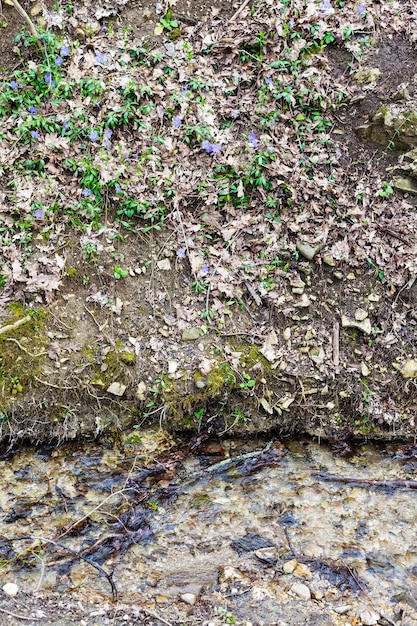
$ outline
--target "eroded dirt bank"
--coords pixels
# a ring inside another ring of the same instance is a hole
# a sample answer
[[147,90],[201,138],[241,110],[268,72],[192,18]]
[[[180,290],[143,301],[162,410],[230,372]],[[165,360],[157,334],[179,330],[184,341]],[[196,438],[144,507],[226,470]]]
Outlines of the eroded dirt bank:
[[[376,134],[356,134],[356,127],[371,121],[384,102],[397,102],[405,89],[413,102],[416,86],[413,14],[407,3],[359,7],[352,1],[339,6],[281,2],[243,7],[219,6],[206,16],[187,7],[121,6],[92,7],[87,3],[43,10],[44,22],[57,35],[44,41],[49,48],[48,66],[36,46],[15,45],[21,64],[13,75],[13,54],[4,72],[1,211],[2,219],[1,437],[13,439],[63,439],[158,423],[175,430],[205,431],[218,434],[275,431],[333,438],[354,433],[372,437],[414,437],[416,405],[416,204],[411,190],[396,191],[386,168],[404,160],[404,122],[393,126],[384,146],[370,141]],[[17,22],[11,6],[3,13],[11,24],[3,32],[11,42]],[[405,112],[408,150],[413,136],[412,120]]]

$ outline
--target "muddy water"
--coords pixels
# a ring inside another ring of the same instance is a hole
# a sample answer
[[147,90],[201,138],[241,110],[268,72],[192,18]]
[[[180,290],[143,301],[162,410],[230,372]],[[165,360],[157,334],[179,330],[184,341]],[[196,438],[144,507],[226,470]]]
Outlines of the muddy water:
[[[378,449],[369,445],[359,446],[349,458],[340,457],[324,445],[306,441],[299,442],[231,441],[191,454],[176,446],[164,433],[147,433],[137,445],[86,444],[21,450],[0,460],[3,488],[0,493],[1,582],[15,582],[24,592],[58,592],[77,601],[97,603],[103,616],[112,604],[112,587],[104,572],[112,573],[120,604],[140,612],[142,606],[165,617],[167,623],[258,624],[370,624],[379,623],[416,624],[417,590],[417,547],[416,540],[417,492],[410,489],[392,489],[324,481],[318,473],[373,480],[411,479],[416,468],[413,449]],[[103,569],[97,569],[66,551],[73,550]]]

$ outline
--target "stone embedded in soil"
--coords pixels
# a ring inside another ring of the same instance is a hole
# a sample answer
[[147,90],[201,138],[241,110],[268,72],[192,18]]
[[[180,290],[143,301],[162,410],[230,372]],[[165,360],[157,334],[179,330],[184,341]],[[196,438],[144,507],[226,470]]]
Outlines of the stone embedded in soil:
[[405,378],[413,378],[417,377],[417,360],[411,359],[404,363],[402,367],[399,371],[400,374]]
[[157,268],[163,271],[167,271],[171,270],[171,264],[169,259],[167,258],[165,258],[157,262]]
[[194,605],[197,599],[197,596],[193,593],[184,593],[180,595],[180,599],[184,602],[190,605]]
[[305,600],[310,600],[311,598],[311,593],[309,588],[305,585],[301,583],[294,583],[291,587],[291,591],[302,599]]
[[366,334],[370,334],[372,330],[371,321],[367,318],[361,322],[354,320],[350,320],[347,316],[343,315],[341,316],[342,327],[347,328],[356,328],[360,330]]
[[310,244],[304,244],[300,242],[297,242],[296,245],[298,252],[308,260],[312,261],[319,251],[323,248],[324,244],[322,243],[314,247],[309,245]]
[[19,586],[14,583],[6,583],[2,588],[3,592],[8,596],[10,597],[14,597],[18,594],[19,590]]
[[114,382],[107,388],[107,392],[113,395],[118,396],[120,397],[124,395],[126,388],[126,386],[118,382]]
[[360,618],[363,625],[366,626],[373,626],[378,624],[380,617],[380,615],[374,611],[366,610],[360,614]]
[[197,327],[192,327],[184,330],[182,334],[182,340],[185,341],[192,341],[197,340],[200,338],[201,334],[201,330]]

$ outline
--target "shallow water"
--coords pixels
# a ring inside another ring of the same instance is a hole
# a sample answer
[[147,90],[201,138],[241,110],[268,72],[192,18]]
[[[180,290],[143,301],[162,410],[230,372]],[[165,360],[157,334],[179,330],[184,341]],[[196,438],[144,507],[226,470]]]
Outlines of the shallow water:
[[[353,623],[334,616],[358,615],[368,609],[397,622],[399,602],[412,604],[417,590],[417,547],[416,542],[417,492],[410,489],[387,489],[324,481],[317,476],[318,471],[353,478],[388,480],[413,478],[414,456],[408,449],[401,459],[396,446],[383,450],[370,445],[360,446],[350,458],[339,457],[326,446],[309,441],[272,443],[266,455],[259,454],[268,442],[225,441],[218,457],[176,453],[168,436],[148,434],[137,447],[93,443],[21,450],[0,462],[4,488],[0,493],[2,580],[16,582],[24,591],[55,590],[85,602],[110,603],[112,592],[108,579],[86,562],[74,558],[56,545],[45,545],[49,538],[99,564],[107,572],[112,572],[120,602],[160,606],[174,602],[187,593],[214,606],[222,593],[234,619],[270,624],[283,615],[283,605],[295,599],[291,586],[298,581],[310,588],[312,600],[326,611],[331,623]],[[14,555],[33,545],[38,537],[44,550],[33,549],[16,560]],[[156,448],[168,450],[161,459],[162,473],[154,461]],[[152,472],[146,477],[142,470],[151,463]],[[292,561],[299,565],[299,570],[290,571]],[[251,603],[258,595],[263,603]],[[291,619],[290,624],[309,623]]]

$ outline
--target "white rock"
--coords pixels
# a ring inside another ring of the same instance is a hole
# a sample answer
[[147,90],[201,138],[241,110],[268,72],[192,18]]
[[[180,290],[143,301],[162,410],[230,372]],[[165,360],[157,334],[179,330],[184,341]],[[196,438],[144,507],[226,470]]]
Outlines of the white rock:
[[171,264],[169,259],[167,258],[161,259],[163,260],[158,261],[157,265],[158,269],[165,271],[167,271],[171,270]]
[[147,390],[147,386],[145,382],[144,381],[140,381],[137,387],[136,393],[135,395],[138,400],[143,401],[145,400],[145,394]]
[[125,393],[126,387],[126,386],[122,384],[117,382],[113,382],[107,389],[107,392],[113,395],[117,396],[121,396]]
[[417,377],[417,360],[410,359],[404,363],[402,367],[399,371],[401,375],[405,378],[412,378]]
[[187,592],[189,593],[184,593],[180,595],[181,600],[190,605],[194,605],[197,599],[197,596],[193,593],[191,593]]
[[360,618],[364,626],[373,626],[377,624],[379,620],[380,616],[379,614],[373,611],[366,610],[360,614]]
[[305,585],[301,583],[294,583],[291,587],[291,591],[304,600],[310,600],[311,598],[311,593],[309,588]]
[[11,597],[15,597],[19,591],[19,587],[14,583],[6,583],[3,587],[3,592],[7,595]]

